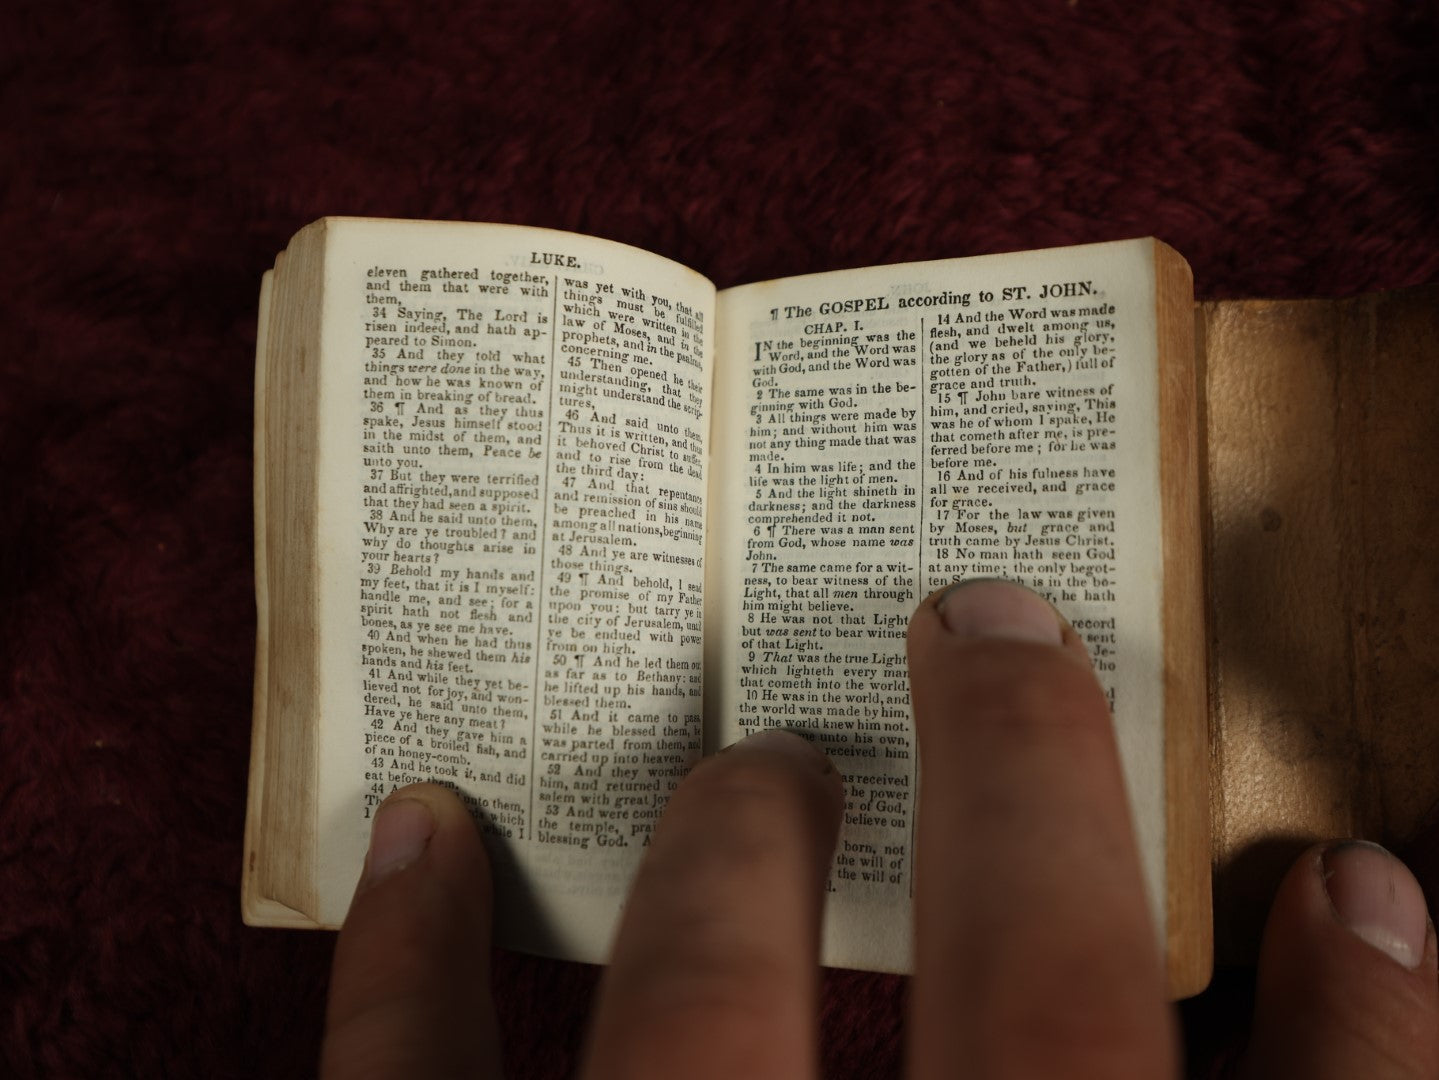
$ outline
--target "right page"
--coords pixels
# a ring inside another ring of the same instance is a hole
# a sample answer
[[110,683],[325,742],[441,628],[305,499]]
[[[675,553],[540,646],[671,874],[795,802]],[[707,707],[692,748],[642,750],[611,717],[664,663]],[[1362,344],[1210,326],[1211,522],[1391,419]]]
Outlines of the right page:
[[1161,505],[1160,412],[1155,241],[1139,240],[1037,252],[871,268],[769,281],[720,292],[706,586],[706,711],[717,746],[772,725],[801,731],[828,753],[845,776],[848,805],[829,888],[823,959],[832,965],[906,971],[911,965],[912,841],[920,776],[904,654],[907,620],[924,595],[960,579],[997,576],[1022,581],[1051,599],[1084,637],[1112,705],[1146,876],[1162,941],[1165,935],[1164,559]]

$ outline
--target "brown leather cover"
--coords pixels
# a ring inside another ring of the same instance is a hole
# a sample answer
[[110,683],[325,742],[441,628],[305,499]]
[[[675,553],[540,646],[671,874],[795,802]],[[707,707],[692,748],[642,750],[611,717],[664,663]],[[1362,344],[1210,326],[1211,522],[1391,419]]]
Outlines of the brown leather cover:
[[1439,525],[1439,284],[1339,301],[1252,301],[1205,303],[1197,311],[1198,348],[1204,365],[1208,472],[1207,528],[1216,961],[1252,962],[1265,912],[1281,875],[1304,846],[1330,837],[1360,836],[1402,851],[1439,800],[1439,725],[1433,703],[1439,688],[1439,561],[1433,556]]

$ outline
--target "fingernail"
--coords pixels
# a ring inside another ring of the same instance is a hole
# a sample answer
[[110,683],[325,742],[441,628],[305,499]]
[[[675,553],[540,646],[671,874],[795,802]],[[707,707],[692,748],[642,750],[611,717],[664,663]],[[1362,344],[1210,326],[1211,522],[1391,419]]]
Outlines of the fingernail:
[[798,733],[776,728],[761,731],[742,739],[726,748],[727,751],[746,752],[761,750],[781,753],[814,770],[827,773],[833,771],[833,765],[825,754]]
[[1408,868],[1384,848],[1368,842],[1352,841],[1329,848],[1322,856],[1324,884],[1331,902],[1341,921],[1359,937],[1410,970],[1417,968],[1423,958],[1428,926],[1427,907],[1422,889]]
[[424,802],[411,798],[402,798],[382,804],[374,819],[363,878],[363,886],[370,886],[410,864],[422,854],[438,826],[434,816]]
[[951,587],[941,596],[936,605],[943,624],[951,633],[963,638],[1016,640],[1055,645],[1062,644],[1062,623],[1054,608],[1039,595],[1021,586],[1005,581],[982,579],[961,582]]

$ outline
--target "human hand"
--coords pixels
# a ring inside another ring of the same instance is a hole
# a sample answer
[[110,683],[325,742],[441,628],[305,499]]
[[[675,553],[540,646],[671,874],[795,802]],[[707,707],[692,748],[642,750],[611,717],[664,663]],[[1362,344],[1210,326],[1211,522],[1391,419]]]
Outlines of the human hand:
[[[925,771],[917,849],[916,959],[908,1040],[910,1076],[1160,1077],[1178,1074],[1177,1037],[1140,876],[1107,708],[1078,637],[1037,596],[1011,586],[981,581],[928,599],[910,622],[909,657],[916,722]],[[821,898],[842,811],[840,779],[828,760],[797,737],[776,731],[752,737],[698,766],[676,791],[654,835],[625,912],[591,1029],[584,1076],[798,1078],[817,1074],[817,951]],[[490,885],[483,845],[462,803],[442,787],[421,784],[392,794],[377,817],[365,873],[337,945],[322,1067],[327,1078],[499,1075],[499,1045],[488,981]],[[1274,903],[1261,956],[1255,1024],[1245,1069],[1253,1077],[1432,1077],[1439,1073],[1439,1001],[1435,938],[1418,884],[1398,860],[1370,845],[1342,844],[1308,851],[1286,876]]]

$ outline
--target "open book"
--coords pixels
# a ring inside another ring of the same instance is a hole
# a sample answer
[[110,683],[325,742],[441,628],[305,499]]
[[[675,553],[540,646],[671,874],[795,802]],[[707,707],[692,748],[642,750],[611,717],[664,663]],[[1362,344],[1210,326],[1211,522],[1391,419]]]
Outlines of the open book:
[[828,273],[723,289],[667,259],[596,238],[511,226],[327,218],[300,232],[262,286],[256,386],[257,656],[254,740],[243,903],[252,924],[336,927],[343,919],[361,866],[373,807],[400,784],[431,777],[458,789],[483,823],[496,867],[497,942],[558,956],[603,961],[630,879],[670,791],[699,757],[769,725],[803,732],[844,772],[848,804],[829,885],[823,947],[826,964],[898,971],[911,966],[912,839],[920,771],[910,714],[903,639],[911,611],[928,592],[962,578],[1003,575],[1050,596],[1085,638],[1111,701],[1149,890],[1177,995],[1207,981],[1210,951],[1207,753],[1192,280],[1183,259],[1153,239]]

